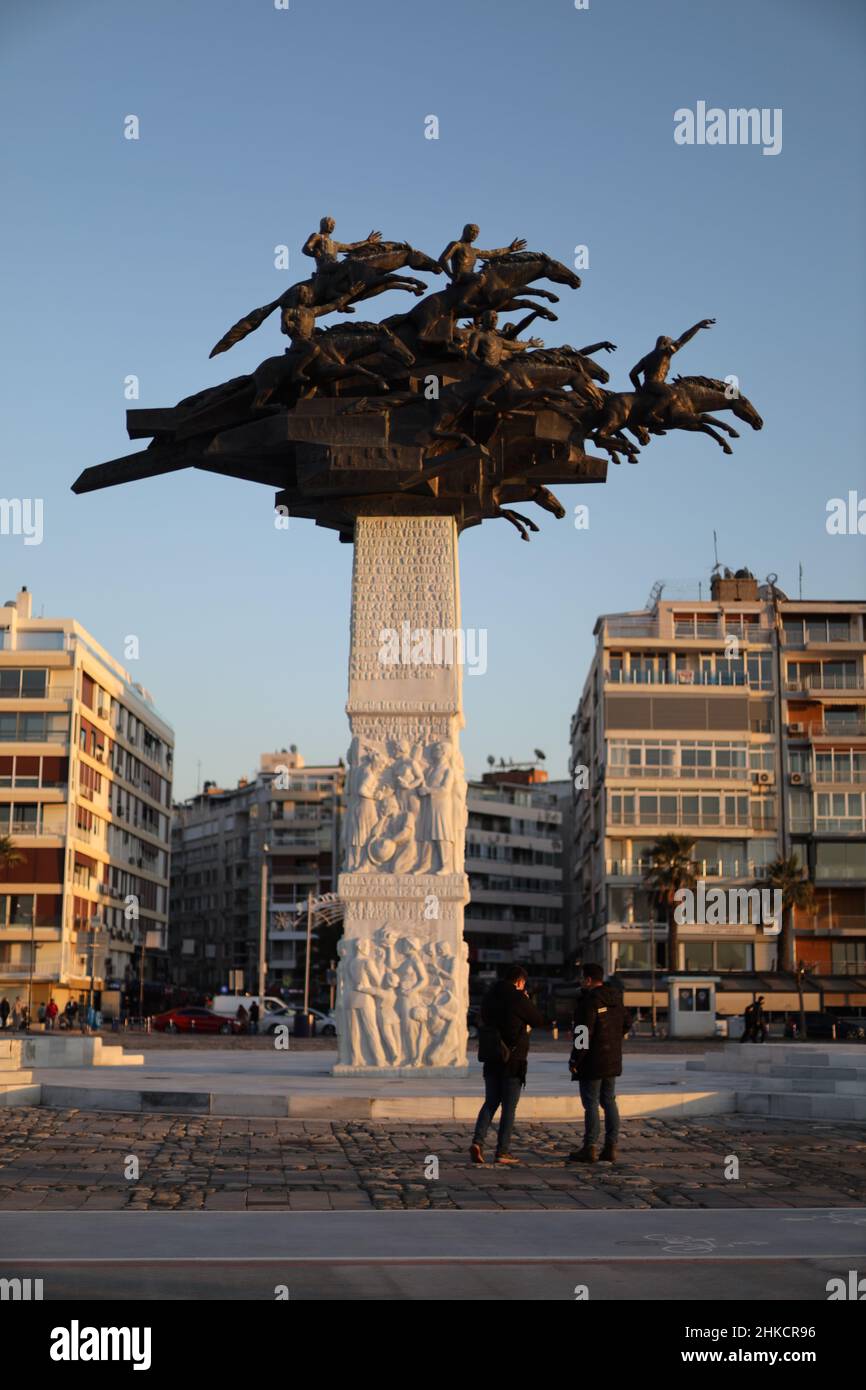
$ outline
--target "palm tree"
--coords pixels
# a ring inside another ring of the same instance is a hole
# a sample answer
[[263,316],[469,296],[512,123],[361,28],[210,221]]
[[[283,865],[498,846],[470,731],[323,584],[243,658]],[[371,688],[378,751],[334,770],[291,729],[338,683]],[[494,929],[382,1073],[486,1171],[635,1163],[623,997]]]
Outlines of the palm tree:
[[778,943],[777,970],[791,972],[794,968],[793,937],[793,909],[809,912],[815,907],[815,890],[806,870],[794,854],[787,857],[779,856],[767,867],[767,879],[772,888],[782,892],[782,920]]
[[10,836],[0,834],[0,874],[5,874],[6,870],[24,862],[25,856],[15,845]]
[[[19,850],[10,836],[0,833],[0,877],[5,878],[6,872],[10,869],[25,861],[26,856]],[[33,952],[33,928],[31,924],[31,940],[30,973],[28,992],[28,1027],[32,996]]]
[[697,866],[693,857],[694,841],[685,836],[668,835],[660,837],[649,851],[649,865],[643,875],[644,882],[664,906],[668,925],[668,969],[674,973],[678,967],[678,924],[675,918],[677,903],[676,894],[683,889],[694,890],[697,880]]

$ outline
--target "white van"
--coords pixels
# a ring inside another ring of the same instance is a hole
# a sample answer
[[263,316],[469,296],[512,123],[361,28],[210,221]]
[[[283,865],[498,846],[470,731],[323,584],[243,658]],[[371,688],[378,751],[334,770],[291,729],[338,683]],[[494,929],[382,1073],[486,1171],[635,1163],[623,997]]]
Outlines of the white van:
[[227,1017],[236,1018],[238,1009],[241,1005],[249,1012],[250,1006],[255,1000],[260,1005],[259,1032],[268,1033],[278,1024],[283,1023],[291,1026],[293,1022],[294,1010],[288,1008],[282,1000],[272,996],[225,994],[214,994],[212,1008],[215,1013]]

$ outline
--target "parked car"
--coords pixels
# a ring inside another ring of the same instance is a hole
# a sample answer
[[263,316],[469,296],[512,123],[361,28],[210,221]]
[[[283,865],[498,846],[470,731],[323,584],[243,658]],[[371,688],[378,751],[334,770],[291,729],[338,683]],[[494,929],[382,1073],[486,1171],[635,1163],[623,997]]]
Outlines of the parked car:
[[[273,1034],[276,1028],[281,1025],[286,1025],[293,1030],[295,1014],[303,1011],[302,1003],[295,1006],[282,1006],[269,1011],[263,1018],[260,1025],[262,1032]],[[320,1036],[336,1036],[337,1031],[335,1015],[310,1007],[307,1012],[314,1016],[315,1033]]]
[[153,1018],[152,1026],[155,1030],[171,1033],[210,1033],[231,1034],[241,1031],[235,1019],[229,1019],[203,1007],[183,1006],[158,1015]]
[[[845,1019],[826,1012],[806,1012],[805,1016],[807,1039],[815,1041],[836,1039],[838,1041],[857,1041],[866,1037],[866,1019],[849,1018]],[[800,1033],[800,1017],[799,1012],[787,1015],[784,1032],[786,1038],[791,1039],[798,1037]]]

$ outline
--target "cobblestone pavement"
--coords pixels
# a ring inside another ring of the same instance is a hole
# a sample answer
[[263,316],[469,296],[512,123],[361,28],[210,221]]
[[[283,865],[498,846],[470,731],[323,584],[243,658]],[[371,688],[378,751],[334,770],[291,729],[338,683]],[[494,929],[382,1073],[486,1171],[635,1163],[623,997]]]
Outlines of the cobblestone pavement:
[[[471,1127],[451,1122],[430,1125],[143,1115],[11,1107],[4,1111],[0,1152],[0,1210],[190,1210],[335,1210],[415,1208],[525,1209],[851,1206],[866,1201],[866,1131],[862,1126],[755,1119],[747,1116],[715,1116],[692,1121],[652,1118],[624,1122],[620,1165],[597,1164],[590,1168],[565,1161],[580,1136],[573,1124],[536,1122],[518,1125],[513,1151],[522,1164],[512,1169],[473,1166],[467,1158]],[[725,1178],[730,1155],[739,1161],[739,1178]],[[139,1161],[138,1179],[125,1177],[130,1155]],[[438,1160],[438,1178],[433,1178],[431,1158]]]

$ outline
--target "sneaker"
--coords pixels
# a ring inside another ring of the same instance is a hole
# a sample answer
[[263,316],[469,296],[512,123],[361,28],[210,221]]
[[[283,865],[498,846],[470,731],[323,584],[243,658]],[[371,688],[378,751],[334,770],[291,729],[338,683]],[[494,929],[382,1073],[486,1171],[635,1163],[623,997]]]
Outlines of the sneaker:
[[485,1161],[482,1149],[480,1143],[472,1142],[470,1149],[470,1157],[472,1162],[479,1165],[484,1165]]
[[495,1158],[495,1164],[512,1166],[519,1165],[521,1161],[517,1158],[509,1154],[498,1154]]

